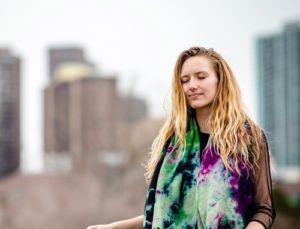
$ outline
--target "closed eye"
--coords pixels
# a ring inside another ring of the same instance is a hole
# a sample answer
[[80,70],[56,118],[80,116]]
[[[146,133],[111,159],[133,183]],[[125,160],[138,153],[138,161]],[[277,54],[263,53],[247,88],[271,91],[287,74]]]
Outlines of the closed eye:
[[201,72],[197,72],[196,75],[198,79],[203,79],[207,77],[207,73],[205,72],[199,71]]
[[196,77],[199,79],[205,79],[206,77],[207,76],[199,75]]
[[184,78],[182,79],[181,77],[181,83],[183,84],[188,82],[190,80],[188,78]]

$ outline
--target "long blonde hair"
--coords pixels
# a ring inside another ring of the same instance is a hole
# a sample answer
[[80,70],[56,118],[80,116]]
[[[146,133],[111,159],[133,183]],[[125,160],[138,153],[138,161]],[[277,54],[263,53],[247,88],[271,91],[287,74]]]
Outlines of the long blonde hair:
[[[176,62],[172,81],[171,106],[170,112],[165,122],[158,135],[153,142],[151,150],[151,155],[146,168],[146,180],[150,182],[155,168],[160,157],[163,147],[169,138],[174,134],[176,138],[176,144],[181,145],[185,145],[185,136],[188,117],[191,109],[187,104],[180,77],[183,64],[188,58],[196,56],[204,56],[210,60],[217,75],[219,81],[216,94],[212,104],[212,108],[210,116],[207,122],[209,128],[211,132],[210,137],[220,156],[226,168],[230,170],[234,169],[240,174],[238,166],[238,162],[242,162],[248,168],[254,171],[258,164],[259,156],[263,142],[262,130],[244,111],[239,88],[233,73],[224,59],[216,52],[212,49],[206,49],[202,47],[193,47],[182,52],[179,56]],[[229,162],[229,158],[233,158],[233,168]],[[244,127],[246,122],[249,128]],[[237,154],[237,148],[241,154]],[[251,146],[251,157],[249,150]]]

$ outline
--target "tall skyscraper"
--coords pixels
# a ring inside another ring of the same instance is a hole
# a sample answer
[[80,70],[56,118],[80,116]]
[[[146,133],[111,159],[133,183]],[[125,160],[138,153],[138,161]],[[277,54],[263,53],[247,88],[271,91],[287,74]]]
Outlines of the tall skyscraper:
[[290,168],[300,168],[300,22],[286,24],[282,33],[267,36],[259,38],[257,42],[257,54],[258,76],[259,100],[260,122],[266,131],[270,141],[270,149],[275,158],[279,171],[279,175],[283,177],[283,171],[287,171]]
[[20,160],[20,59],[12,55],[10,51],[5,49],[0,49],[0,177],[8,175],[12,173],[18,169]]

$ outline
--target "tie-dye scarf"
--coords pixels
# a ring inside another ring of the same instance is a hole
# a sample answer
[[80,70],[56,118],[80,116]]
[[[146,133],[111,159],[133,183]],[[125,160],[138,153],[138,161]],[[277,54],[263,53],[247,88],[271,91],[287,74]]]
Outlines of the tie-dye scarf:
[[[144,212],[144,220],[143,227],[146,229],[153,228],[157,229],[172,228],[180,228],[184,229],[203,228],[213,229],[218,228],[244,228],[249,221],[253,213],[254,181],[246,175],[239,176],[236,172],[231,172],[225,169],[224,165],[216,150],[213,146],[210,138],[202,154],[202,161],[200,161],[200,142],[198,128],[195,119],[190,117],[186,137],[186,148],[175,146],[175,137],[170,138],[165,145],[160,159],[158,163],[148,190]],[[246,174],[245,168],[239,165],[242,174]]]

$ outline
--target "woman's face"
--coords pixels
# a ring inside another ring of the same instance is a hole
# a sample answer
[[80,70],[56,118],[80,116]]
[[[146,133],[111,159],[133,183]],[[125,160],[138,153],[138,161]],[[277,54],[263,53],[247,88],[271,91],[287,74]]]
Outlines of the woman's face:
[[180,76],[183,89],[189,106],[196,110],[210,109],[212,105],[213,100],[215,97],[219,80],[215,71],[212,64],[208,58],[203,56],[195,56],[187,59],[184,63],[182,67],[181,74]]

